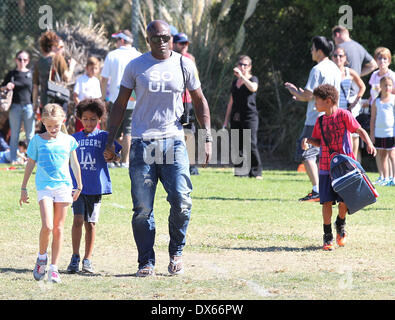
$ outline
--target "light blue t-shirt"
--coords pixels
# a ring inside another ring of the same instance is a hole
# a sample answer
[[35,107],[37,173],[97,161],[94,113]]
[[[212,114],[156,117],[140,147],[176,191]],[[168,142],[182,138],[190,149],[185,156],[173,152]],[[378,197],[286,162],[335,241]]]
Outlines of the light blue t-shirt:
[[[169,59],[159,60],[153,57],[150,51],[133,60],[126,66],[121,85],[127,88],[135,90],[136,96],[136,104],[132,118],[132,137],[148,139],[159,139],[167,137],[184,137],[183,128],[179,120],[184,110],[182,99],[182,95],[184,91],[184,83],[180,60],[181,55],[173,51]],[[192,91],[199,89],[201,85],[196,67],[192,60],[186,58],[182,58],[187,90]]]
[[[317,64],[311,69],[307,83],[305,87],[309,91],[313,92],[316,87],[323,84],[329,84],[334,86],[340,95],[341,71],[334,62],[328,59],[325,59]],[[311,99],[308,103],[306,114],[305,126],[315,126],[316,120],[320,114],[316,109],[315,104],[315,99]]]
[[48,140],[41,138],[39,134],[35,135],[30,142],[27,151],[27,156],[36,162],[37,166],[35,182],[37,190],[52,189],[58,188],[64,186],[72,186],[72,180],[70,175],[69,166],[70,153],[77,148],[78,144],[74,137],[61,132],[60,131],[56,139]]

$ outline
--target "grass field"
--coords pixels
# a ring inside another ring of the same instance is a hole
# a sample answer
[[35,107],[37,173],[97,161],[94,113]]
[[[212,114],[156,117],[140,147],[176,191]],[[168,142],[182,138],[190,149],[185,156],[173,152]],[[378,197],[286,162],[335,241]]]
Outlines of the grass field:
[[[322,250],[322,229],[321,206],[316,203],[300,203],[296,200],[311,189],[306,174],[289,171],[263,171],[264,181],[234,177],[231,169],[210,168],[200,170],[200,176],[193,176],[193,210],[187,236],[187,245],[184,251],[185,275],[171,278],[167,272],[168,256],[167,252],[168,238],[167,222],[169,206],[162,185],[158,186],[155,205],[155,213],[157,229],[155,250],[157,256],[156,277],[143,279],[133,276],[137,270],[137,254],[131,227],[132,214],[128,173],[126,169],[111,169],[114,191],[113,195],[103,197],[102,207],[93,261],[97,273],[91,276],[82,274],[68,275],[66,270],[71,254],[71,233],[72,213],[70,208],[66,223],[64,244],[59,264],[62,280],[62,285],[34,281],[32,273],[38,249],[38,236],[41,224],[34,186],[34,175],[29,182],[31,203],[20,208],[18,203],[20,186],[23,176],[23,170],[1,171],[0,224],[0,299],[91,299],[184,300],[305,299],[378,299],[393,300],[395,296],[394,239],[394,187],[377,187],[380,195],[377,203],[347,218],[347,230],[350,238],[346,246],[327,253]],[[371,173],[371,180],[377,178],[377,174]]]

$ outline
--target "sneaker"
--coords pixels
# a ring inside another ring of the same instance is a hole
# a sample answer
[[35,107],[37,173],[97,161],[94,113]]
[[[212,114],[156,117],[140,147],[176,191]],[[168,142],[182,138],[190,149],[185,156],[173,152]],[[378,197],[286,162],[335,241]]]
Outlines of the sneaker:
[[76,254],[73,254],[71,258],[71,260],[69,266],[67,267],[67,271],[70,273],[74,273],[79,272],[79,270],[80,256]]
[[124,162],[120,164],[120,167],[123,168],[129,168],[129,163],[125,162]]
[[385,180],[379,185],[384,186],[393,186],[395,185],[392,179],[388,180]]
[[345,224],[338,226],[337,226],[335,222],[335,225],[337,234],[336,238],[336,242],[339,247],[344,247],[346,243],[347,239],[347,234],[345,230]]
[[83,259],[82,266],[82,271],[89,273],[94,273],[94,268],[93,268],[91,260],[87,259]]
[[190,175],[199,175],[199,172],[197,166],[193,165],[190,165],[189,172],[190,170]]
[[170,261],[168,267],[168,272],[172,275],[180,275],[184,273],[184,268],[182,258],[182,256],[170,256]]
[[108,168],[114,168],[115,167],[115,163],[113,162],[109,162],[111,163],[107,163]]
[[319,193],[312,190],[310,193],[309,193],[304,197],[299,199],[299,201],[316,202],[320,201],[319,194]]
[[324,234],[323,239],[323,250],[326,251],[330,251],[334,250],[333,240],[333,236],[332,233],[328,233],[330,234]]
[[53,283],[61,283],[60,275],[57,269],[50,269],[48,273],[48,281],[52,282]]
[[43,260],[40,260],[38,257],[36,263],[34,270],[33,271],[33,275],[35,280],[39,281],[44,279],[46,273],[47,259]]
[[375,184],[379,184],[380,185],[384,180],[384,178],[380,176],[375,182],[372,183]]

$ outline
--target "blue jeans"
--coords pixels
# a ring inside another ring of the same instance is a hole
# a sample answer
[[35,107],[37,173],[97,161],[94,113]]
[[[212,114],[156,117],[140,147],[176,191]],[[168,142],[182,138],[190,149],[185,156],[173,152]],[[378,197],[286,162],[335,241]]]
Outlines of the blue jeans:
[[139,268],[155,265],[155,253],[153,248],[155,239],[154,201],[157,183],[159,178],[167,194],[167,200],[171,206],[168,221],[170,240],[168,249],[170,255],[180,256],[186,241],[186,233],[190,218],[192,203],[190,195],[192,191],[189,169],[189,161],[185,141],[168,138],[160,140],[145,140],[133,138],[131,144],[130,155],[129,174],[131,182],[131,191],[133,206],[132,228],[138,251],[138,258]]
[[35,132],[35,121],[33,108],[32,104],[22,105],[13,103],[10,108],[9,115],[9,119],[11,131],[10,146],[11,157],[11,161],[17,161],[17,153],[19,138],[21,128],[22,120],[24,124],[24,128],[26,135],[27,145],[33,137]]

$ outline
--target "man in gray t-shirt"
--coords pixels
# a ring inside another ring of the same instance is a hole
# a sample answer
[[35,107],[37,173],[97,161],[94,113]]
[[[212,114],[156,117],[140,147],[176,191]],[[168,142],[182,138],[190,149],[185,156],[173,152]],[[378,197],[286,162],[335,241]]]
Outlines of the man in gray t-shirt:
[[147,38],[151,51],[131,61],[126,67],[118,96],[113,106],[109,119],[109,133],[104,154],[106,161],[111,161],[115,155],[114,150],[114,137],[123,118],[128,99],[134,89],[136,94],[136,104],[132,119],[132,142],[130,152],[129,174],[131,182],[131,191],[133,206],[132,228],[138,251],[138,277],[154,276],[155,256],[154,248],[155,232],[155,223],[153,210],[156,187],[159,179],[168,195],[167,200],[170,204],[169,227],[170,242],[168,247],[170,259],[168,270],[171,275],[184,273],[182,254],[186,239],[186,233],[190,218],[192,203],[190,195],[192,188],[190,177],[188,156],[184,139],[184,133],[180,119],[183,113],[182,94],[184,90],[184,76],[186,87],[190,93],[199,125],[205,130],[205,165],[209,162],[211,155],[210,111],[202,91],[195,65],[187,59],[183,59],[183,71],[180,62],[181,55],[170,50],[170,27],[165,21],[154,20],[147,27]]
[[[369,74],[379,67],[374,59],[361,44],[351,39],[349,33],[348,29],[342,26],[335,26],[332,30],[332,36],[334,41],[336,45],[342,47],[345,51],[347,56],[348,66],[355,70],[358,74],[362,77]],[[357,85],[353,82],[351,89],[350,95],[353,96],[357,93],[359,89]]]

